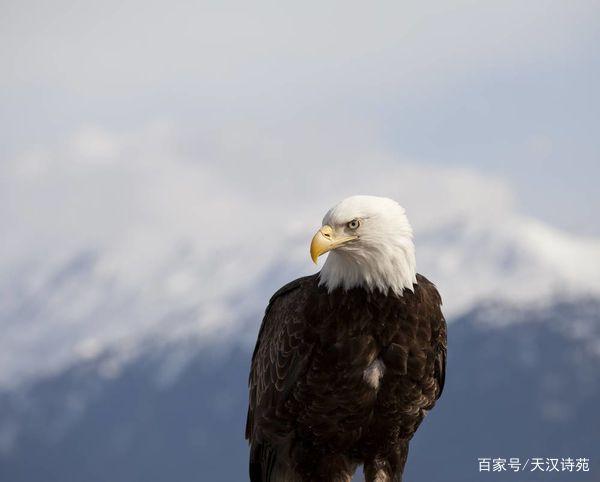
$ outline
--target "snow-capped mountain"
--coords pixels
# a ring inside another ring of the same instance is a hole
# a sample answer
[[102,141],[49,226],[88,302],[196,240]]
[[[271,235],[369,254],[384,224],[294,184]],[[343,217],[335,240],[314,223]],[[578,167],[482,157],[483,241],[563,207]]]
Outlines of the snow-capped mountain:
[[[135,356],[144,345],[158,340],[196,339],[199,344],[250,340],[254,335],[266,302],[272,293],[288,280],[315,271],[306,252],[311,229],[307,228],[300,234],[282,237],[278,246],[260,256],[253,252],[252,242],[219,249],[208,259],[183,240],[160,258],[147,260],[154,265],[140,282],[125,279],[106,265],[114,262],[114,253],[98,250],[78,251],[51,266],[19,266],[4,277],[0,321],[3,330],[0,381],[5,386],[54,373],[79,360],[90,360],[111,350],[119,360]],[[451,320],[483,301],[544,305],[555,301],[597,296],[600,292],[600,277],[596,267],[600,265],[600,243],[572,238],[533,221],[511,219],[498,226],[462,220],[417,234],[419,270],[436,283],[443,295],[446,315]]]
[[[76,363],[113,353],[114,365],[136,356],[147,343],[193,338],[201,345],[210,342],[227,343],[252,339],[268,298],[282,283],[317,270],[309,261],[308,244],[325,211],[336,201],[350,193],[363,192],[392,196],[406,206],[415,230],[418,270],[438,284],[449,320],[484,300],[502,300],[525,305],[600,294],[600,240],[574,237],[519,214],[505,184],[464,170],[423,167],[374,152],[338,152],[327,165],[319,166],[319,177],[306,172],[307,147],[284,153],[292,164],[279,163],[281,153],[273,143],[247,143],[248,151],[263,153],[259,164],[239,165],[246,143],[237,140],[238,151],[230,149],[228,139],[192,144],[167,125],[157,124],[127,136],[86,128],[61,145],[28,153],[1,165],[0,190],[6,201],[0,205],[4,237],[0,265],[0,387],[9,388],[57,373]],[[265,176],[252,174],[258,169],[266,172]]]

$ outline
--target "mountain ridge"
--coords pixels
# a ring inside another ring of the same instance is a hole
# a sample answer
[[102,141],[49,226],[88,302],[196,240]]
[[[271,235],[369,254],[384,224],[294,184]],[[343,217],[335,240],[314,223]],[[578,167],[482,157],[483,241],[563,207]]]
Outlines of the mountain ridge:
[[[314,271],[308,261],[306,234],[310,229],[296,227],[273,249],[267,246],[254,256],[250,251],[252,242],[221,249],[217,259],[208,259],[194,248],[193,243],[181,241],[163,255],[147,273],[130,279],[112,259],[112,253],[87,249],[77,252],[57,263],[34,265],[27,270],[14,269],[8,273],[0,287],[0,325],[5,333],[0,343],[0,386],[9,387],[60,371],[78,360],[93,359],[102,353],[117,349],[125,359],[151,338],[182,339],[190,337],[208,340],[212,343],[238,337],[251,339],[270,295],[288,281]],[[460,217],[455,222],[417,233],[417,259],[422,273],[436,284],[442,295],[446,317],[451,320],[484,302],[498,302],[523,306],[551,304],[556,301],[600,296],[600,274],[593,267],[600,265],[600,241],[573,237],[534,222],[518,219],[498,225]]]

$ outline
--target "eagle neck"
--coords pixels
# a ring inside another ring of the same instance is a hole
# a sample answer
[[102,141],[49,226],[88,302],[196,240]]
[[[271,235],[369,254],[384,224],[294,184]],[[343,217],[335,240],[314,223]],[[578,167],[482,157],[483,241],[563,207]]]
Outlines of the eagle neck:
[[328,257],[319,275],[319,285],[325,286],[330,293],[338,287],[346,290],[361,287],[369,291],[380,291],[384,293],[393,292],[400,297],[405,289],[414,290],[413,285],[417,283],[416,274],[416,258],[412,240],[407,240],[389,249],[385,249],[372,252],[351,252],[340,250],[335,250],[329,253]]

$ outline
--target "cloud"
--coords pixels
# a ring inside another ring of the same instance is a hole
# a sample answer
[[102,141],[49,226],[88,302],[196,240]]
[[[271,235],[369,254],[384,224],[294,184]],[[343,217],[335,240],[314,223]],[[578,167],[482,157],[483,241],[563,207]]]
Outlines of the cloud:
[[0,58],[7,67],[0,82],[2,86],[43,85],[85,94],[129,92],[168,85],[176,78],[181,89],[181,78],[197,88],[227,95],[241,83],[254,86],[249,90],[259,95],[293,86],[309,92],[316,84],[331,91],[368,92],[368,88],[391,89],[415,87],[422,91],[427,85],[470,74],[475,70],[501,68],[508,63],[526,66],[533,59],[539,61],[564,57],[594,32],[598,6],[596,2],[487,1],[384,2],[368,6],[353,2],[304,2],[284,7],[267,2],[254,2],[251,6],[238,2],[175,2],[166,7],[163,2],[134,0],[105,2],[101,8],[89,2],[76,5],[66,0],[55,2],[51,5],[34,0],[4,5],[0,27]]
[[[598,3],[590,0],[567,2],[529,0],[523,1],[384,2],[367,6],[353,2],[304,2],[284,7],[267,2],[174,2],[166,7],[164,2],[133,0],[103,2],[101,7],[89,2],[23,0],[4,3],[0,17],[0,101],[0,128],[4,133],[0,156],[13,159],[13,154],[30,148],[24,169],[39,169],[41,150],[85,125],[69,149],[87,148],[94,152],[80,152],[81,159],[93,163],[107,162],[111,148],[98,125],[113,133],[127,132],[155,117],[166,118],[202,136],[195,143],[213,143],[213,133],[229,137],[229,149],[243,150],[243,135],[252,146],[259,141],[278,167],[290,154],[276,150],[300,147],[310,135],[337,138],[332,151],[342,150],[351,136],[353,148],[361,148],[373,156],[374,145],[404,162],[403,154],[420,161],[461,164],[508,176],[528,209],[570,229],[598,230],[586,207],[597,191],[591,181],[597,164],[597,145],[592,127],[597,116],[593,101],[596,58]],[[87,135],[94,135],[96,145],[80,140]],[[226,141],[214,149],[228,150]],[[220,152],[234,159],[233,152]]]
[[[488,216],[511,208],[512,194],[504,183],[466,169],[432,167],[374,150],[369,145],[378,145],[358,135],[339,146],[327,131],[303,138],[269,138],[263,133],[237,125],[228,128],[188,131],[157,121],[129,134],[115,134],[99,128],[87,126],[59,145],[19,156],[3,165],[3,195],[6,202],[0,207],[9,250],[6,258],[13,259],[42,252],[49,257],[56,253],[78,249],[124,249],[128,259],[145,256],[163,242],[165,250],[179,239],[186,239],[201,247],[238,245],[241,239],[254,239],[258,233],[270,230],[275,218],[279,224],[265,241],[276,244],[277,237],[296,227],[315,226],[327,208],[341,198],[356,193],[369,193],[394,197],[407,207],[416,227],[443,222],[458,215],[473,216],[483,212]],[[473,197],[480,200],[475,207]]]

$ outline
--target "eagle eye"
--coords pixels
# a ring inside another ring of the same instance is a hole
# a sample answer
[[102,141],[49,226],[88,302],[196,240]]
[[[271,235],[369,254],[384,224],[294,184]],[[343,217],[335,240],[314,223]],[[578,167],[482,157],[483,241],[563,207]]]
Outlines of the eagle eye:
[[357,229],[360,225],[360,221],[358,219],[354,219],[347,223],[348,228],[352,229],[353,230]]

